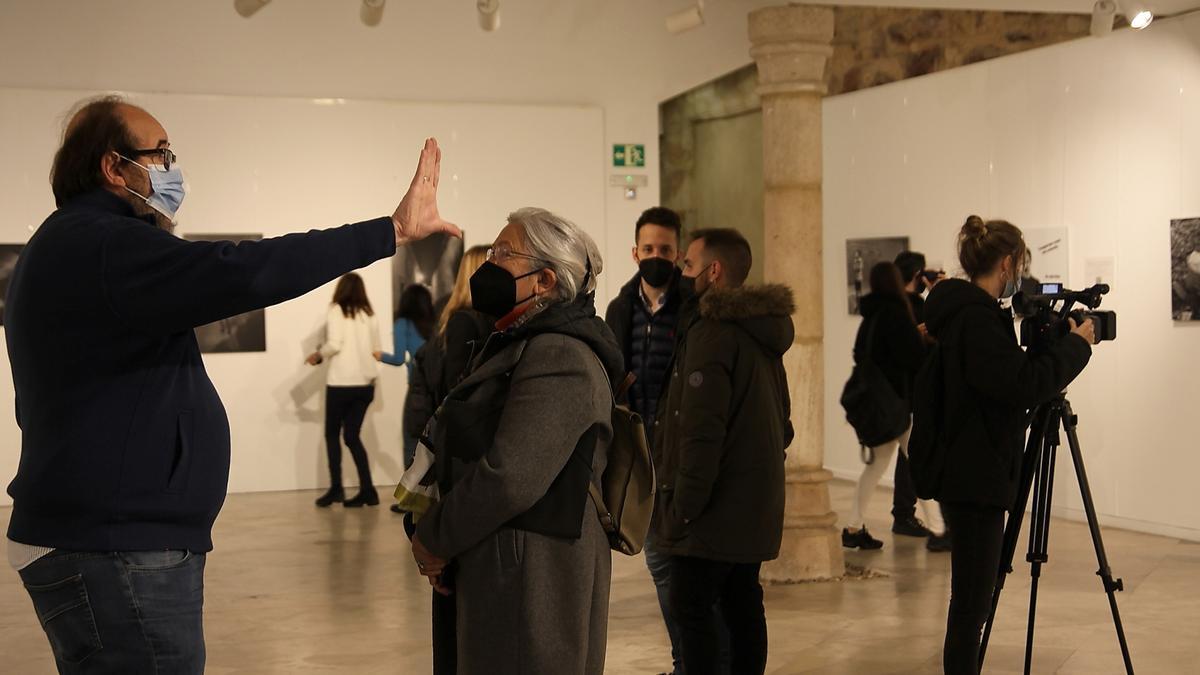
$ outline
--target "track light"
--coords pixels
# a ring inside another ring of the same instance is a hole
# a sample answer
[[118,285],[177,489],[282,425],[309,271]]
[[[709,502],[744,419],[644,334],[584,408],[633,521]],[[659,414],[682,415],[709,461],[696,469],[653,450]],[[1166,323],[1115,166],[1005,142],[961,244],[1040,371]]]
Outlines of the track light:
[[1129,22],[1130,27],[1139,30],[1143,29],[1149,26],[1154,18],[1154,14],[1144,3],[1133,0],[1124,0],[1123,4],[1124,10],[1124,15]]
[[377,26],[381,23],[383,16],[386,0],[362,0],[362,4],[360,10],[360,20],[367,26],[372,27]]
[[479,18],[480,27],[487,32],[495,32],[500,26],[500,13],[499,15],[500,4],[499,0],[477,0],[477,7]]
[[270,2],[270,0],[234,0],[234,7],[238,14],[245,18],[249,18],[260,10]]
[[666,29],[673,34],[678,34],[698,27],[704,25],[703,0],[696,0],[696,4],[688,8],[670,15],[666,19]]
[[1103,37],[1109,35],[1112,31],[1117,8],[1115,0],[1097,0],[1093,7],[1092,18],[1090,32],[1093,37]]

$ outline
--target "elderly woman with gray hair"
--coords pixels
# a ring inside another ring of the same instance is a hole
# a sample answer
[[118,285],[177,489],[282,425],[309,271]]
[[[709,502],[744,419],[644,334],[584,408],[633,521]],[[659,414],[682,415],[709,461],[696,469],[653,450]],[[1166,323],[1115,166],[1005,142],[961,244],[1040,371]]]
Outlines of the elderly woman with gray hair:
[[595,242],[577,226],[543,209],[527,208],[514,212],[488,252],[487,262],[471,277],[472,306],[499,319],[495,332],[474,359],[470,373],[450,393],[436,415],[431,428],[441,499],[420,518],[411,544],[419,568],[439,592],[456,596],[458,673],[602,673],[604,669],[611,562],[609,543],[588,495],[588,482],[597,482],[604,469],[611,437],[612,381],[619,382],[625,370],[619,344],[594,309],[594,288],[603,263]]

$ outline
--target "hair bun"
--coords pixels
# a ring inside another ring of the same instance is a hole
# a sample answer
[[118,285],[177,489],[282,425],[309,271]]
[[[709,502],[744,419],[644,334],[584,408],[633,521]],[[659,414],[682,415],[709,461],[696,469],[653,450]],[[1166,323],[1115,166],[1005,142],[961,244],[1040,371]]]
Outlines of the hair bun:
[[961,232],[964,237],[971,239],[981,239],[987,235],[988,229],[982,218],[976,215],[969,215],[962,228]]

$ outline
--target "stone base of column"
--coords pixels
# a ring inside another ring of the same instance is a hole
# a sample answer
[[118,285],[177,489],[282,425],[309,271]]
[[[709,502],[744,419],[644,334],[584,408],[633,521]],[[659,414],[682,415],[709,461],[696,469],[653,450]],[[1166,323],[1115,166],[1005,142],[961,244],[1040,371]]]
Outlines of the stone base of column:
[[828,485],[833,476],[828,470],[817,468],[789,468],[786,480],[786,503],[783,538],[779,559],[763,565],[760,578],[766,583],[797,583],[841,578],[845,572],[843,552],[839,533],[836,527],[837,515],[831,509]]

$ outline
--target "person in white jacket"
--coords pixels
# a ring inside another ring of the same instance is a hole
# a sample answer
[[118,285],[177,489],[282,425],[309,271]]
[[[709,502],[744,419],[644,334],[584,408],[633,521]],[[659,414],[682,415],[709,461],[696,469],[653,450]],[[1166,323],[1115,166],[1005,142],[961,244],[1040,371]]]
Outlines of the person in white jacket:
[[[380,504],[372,479],[366,449],[361,440],[360,433],[367,409],[373,400],[381,348],[379,328],[362,279],[358,274],[350,273],[339,279],[327,316],[326,340],[319,350],[308,357],[307,364],[316,365],[328,360],[326,399],[325,432],[331,483],[329,490],[315,502],[318,507],[327,507],[336,502],[342,502],[345,508]],[[344,439],[356,466],[359,479],[359,495],[346,501],[342,480],[341,465],[341,446],[339,436]]]

